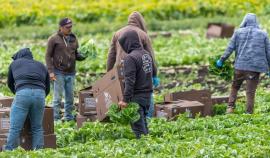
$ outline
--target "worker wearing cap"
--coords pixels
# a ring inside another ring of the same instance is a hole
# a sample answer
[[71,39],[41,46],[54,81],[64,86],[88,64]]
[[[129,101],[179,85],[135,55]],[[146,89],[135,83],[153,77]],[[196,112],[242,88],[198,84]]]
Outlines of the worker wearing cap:
[[61,119],[60,110],[62,97],[63,95],[65,100],[64,105],[65,112],[64,115],[64,120],[69,121],[74,119],[74,116],[72,115],[73,107],[73,100],[74,82],[75,76],[76,70],[75,72],[76,59],[81,60],[82,59],[80,55],[77,50],[79,46],[76,36],[72,32],[72,23],[71,19],[67,18],[62,18],[59,23],[59,28],[58,32],[49,37],[47,46],[46,57],[46,63],[50,77],[50,80],[53,81],[53,98],[54,116],[54,120],[56,121]]

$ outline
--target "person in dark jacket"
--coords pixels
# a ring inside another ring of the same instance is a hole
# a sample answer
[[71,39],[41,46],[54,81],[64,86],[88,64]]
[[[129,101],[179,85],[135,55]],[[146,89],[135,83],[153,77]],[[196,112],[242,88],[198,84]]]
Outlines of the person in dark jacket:
[[[124,59],[127,54],[121,47],[118,41],[122,34],[126,33],[125,32],[133,30],[134,31],[138,34],[140,41],[143,47],[151,56],[153,60],[155,68],[157,65],[155,61],[155,57],[150,38],[147,33],[147,29],[145,21],[141,13],[137,11],[134,11],[129,15],[128,20],[128,24],[122,28],[117,31],[112,38],[109,50],[107,62],[107,72],[111,70],[115,66],[121,65],[121,61]],[[151,102],[147,117],[150,118],[153,116],[154,110],[154,102],[153,95],[151,95]],[[152,80],[154,87],[158,87],[160,83],[160,79],[158,77],[157,72],[153,74]]]
[[8,73],[8,86],[15,95],[15,97],[11,107],[10,120],[10,128],[6,146],[5,145],[5,150],[11,150],[15,149],[18,145],[18,141],[27,116],[29,116],[31,122],[32,140],[32,149],[38,149],[43,148],[44,142],[42,122],[43,118],[43,114],[45,106],[45,97],[49,94],[50,88],[50,80],[48,72],[46,68],[43,64],[39,62],[34,60],[31,52],[29,48],[25,48],[20,50],[12,57],[14,61],[10,65]]
[[267,33],[260,28],[255,14],[249,12],[244,18],[241,24],[239,29],[235,31],[228,46],[228,47],[223,55],[216,63],[217,67],[222,67],[223,63],[228,59],[231,54],[235,51],[235,60],[234,64],[235,72],[228,104],[227,113],[231,113],[234,111],[236,99],[237,97],[237,93],[241,86],[244,80],[247,83],[246,88],[246,95],[247,99],[246,112],[249,113],[253,113],[255,94],[258,83],[259,83],[260,73],[265,73],[269,71],[270,63],[270,46],[269,39]]
[[134,132],[137,138],[140,138],[142,134],[148,134],[148,129],[146,119],[146,115],[149,108],[151,98],[152,88],[152,77],[156,70],[154,66],[153,60],[150,54],[145,50],[143,48],[140,42],[139,37],[136,31],[131,30],[124,33],[118,40],[122,48],[128,55],[124,58],[124,75],[125,85],[123,97],[123,100],[118,103],[121,108],[125,108],[129,102],[137,102],[140,106],[139,113],[141,118],[136,122],[131,125],[132,129]]
[[76,60],[82,61],[86,58],[79,59],[77,58],[81,58],[80,54],[78,51],[79,44],[76,36],[72,32],[72,20],[68,18],[64,18],[59,21],[59,31],[51,36],[48,40],[46,56],[46,63],[50,75],[50,79],[52,80],[54,85],[53,96],[54,118],[55,122],[56,121],[61,119],[60,111],[62,98],[63,95],[65,100],[64,105],[65,112],[64,115],[64,120],[69,121],[74,119],[72,112],[74,108],[73,103],[74,105],[74,95],[73,97],[74,89],[74,83],[76,71],[75,72],[76,64]]

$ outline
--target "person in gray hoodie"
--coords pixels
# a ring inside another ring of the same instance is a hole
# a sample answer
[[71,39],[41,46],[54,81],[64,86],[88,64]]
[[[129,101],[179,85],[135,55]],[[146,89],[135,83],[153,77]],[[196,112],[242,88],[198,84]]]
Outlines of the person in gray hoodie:
[[236,97],[237,99],[237,93],[243,83],[246,79],[246,89],[247,105],[246,113],[253,113],[254,102],[256,89],[259,82],[260,73],[266,73],[269,71],[270,61],[270,46],[269,41],[268,34],[261,29],[257,20],[256,15],[252,13],[248,13],[244,18],[241,24],[239,29],[235,31],[226,50],[224,54],[216,63],[217,67],[222,67],[224,62],[228,59],[231,54],[235,51],[235,57],[234,66],[235,72],[228,104],[227,113],[232,113],[235,107]]

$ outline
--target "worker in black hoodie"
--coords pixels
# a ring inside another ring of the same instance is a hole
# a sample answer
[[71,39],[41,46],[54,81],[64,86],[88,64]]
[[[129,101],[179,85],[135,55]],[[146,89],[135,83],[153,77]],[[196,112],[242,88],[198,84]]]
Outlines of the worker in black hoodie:
[[156,68],[155,70],[152,58],[146,50],[144,50],[140,43],[140,41],[137,33],[131,30],[123,34],[118,40],[120,44],[123,49],[128,55],[124,59],[124,74],[125,86],[124,90],[123,101],[118,102],[121,108],[125,108],[129,102],[137,102],[140,106],[139,113],[141,118],[136,122],[131,125],[131,127],[137,138],[140,138],[142,134],[148,134],[148,129],[146,120],[146,116],[150,103],[150,99],[152,91],[152,76],[156,74]]
[[43,64],[39,62],[34,60],[31,52],[28,48],[24,48],[19,51],[12,57],[14,61],[10,64],[8,75],[8,85],[10,89],[15,95],[15,97],[11,107],[10,118],[10,126],[9,133],[6,146],[5,145],[4,150],[11,150],[15,149],[18,145],[18,140],[25,121],[28,114],[31,123],[32,141],[32,148],[37,149],[42,148],[44,144],[44,140],[42,124],[44,108],[45,108],[45,97],[49,94],[50,88],[50,80],[48,72],[46,68]]

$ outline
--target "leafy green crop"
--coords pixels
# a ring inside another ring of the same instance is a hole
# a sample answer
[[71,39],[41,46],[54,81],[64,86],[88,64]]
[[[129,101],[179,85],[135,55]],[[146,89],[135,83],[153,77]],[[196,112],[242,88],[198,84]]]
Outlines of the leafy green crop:
[[91,57],[91,59],[95,59],[97,56],[97,49],[95,45],[95,41],[92,39],[88,40],[87,40],[83,42],[82,43],[80,47],[79,46],[79,51],[83,56],[87,57]]
[[139,120],[140,116],[138,112],[139,108],[139,105],[136,103],[130,102],[132,103],[128,103],[127,107],[121,110],[117,104],[112,104],[109,109],[108,113],[107,113],[110,118],[110,119],[112,122],[121,124],[126,125],[132,123],[133,123]]
[[210,57],[209,60],[209,73],[213,75],[219,76],[222,80],[223,79],[227,81],[230,81],[232,79],[234,71],[232,67],[232,62],[228,61],[227,60],[221,68],[218,68],[216,65],[216,61],[222,56],[218,55],[218,56]]
[[227,105],[225,104],[218,104],[213,106],[213,111],[214,115],[222,115],[226,113],[226,111]]

